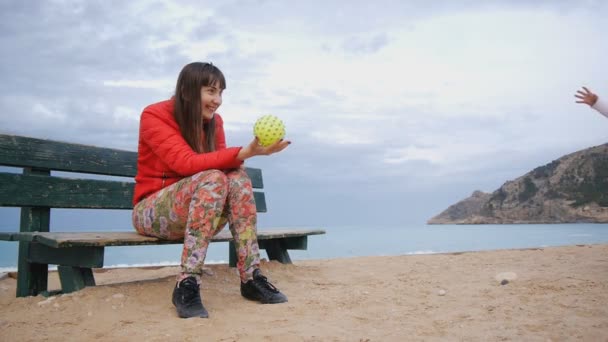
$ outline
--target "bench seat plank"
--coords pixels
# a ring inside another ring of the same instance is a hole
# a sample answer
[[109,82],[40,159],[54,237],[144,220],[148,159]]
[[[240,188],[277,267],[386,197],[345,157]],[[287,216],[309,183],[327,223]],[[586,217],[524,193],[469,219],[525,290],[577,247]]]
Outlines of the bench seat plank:
[[[182,244],[183,240],[164,240],[153,237],[149,237],[140,235],[135,232],[24,232],[22,233],[0,233],[0,240],[4,235],[13,241],[36,242],[50,247],[57,248],[84,246],[124,246],[147,245],[172,244]],[[320,229],[285,229],[281,230],[274,230],[258,231],[258,240],[279,239],[284,239],[314,235],[325,234],[325,231]],[[224,230],[212,238],[212,242],[217,242],[232,241],[232,235],[228,230]]]

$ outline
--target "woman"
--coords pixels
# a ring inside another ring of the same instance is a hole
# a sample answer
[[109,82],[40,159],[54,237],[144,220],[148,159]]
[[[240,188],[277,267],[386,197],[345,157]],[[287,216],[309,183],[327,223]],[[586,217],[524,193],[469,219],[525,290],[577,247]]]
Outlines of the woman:
[[183,239],[184,243],[181,259],[181,268],[173,294],[173,302],[180,318],[209,317],[202,303],[199,290],[204,261],[210,239],[228,223],[236,245],[237,255],[237,266],[241,281],[241,293],[245,298],[266,303],[284,303],[288,299],[262,275],[259,269],[259,251],[256,229],[257,216],[251,183],[243,167],[244,160],[259,155],[270,155],[284,150],[291,142],[282,140],[268,147],[260,146],[256,137],[247,147],[226,147],[222,117],[215,112],[222,103],[222,94],[227,85],[224,76],[218,68],[209,63],[194,62],[185,66],[178,77],[174,98],[147,106],[141,115],[136,182],[134,195],[133,224],[139,234],[172,240]]

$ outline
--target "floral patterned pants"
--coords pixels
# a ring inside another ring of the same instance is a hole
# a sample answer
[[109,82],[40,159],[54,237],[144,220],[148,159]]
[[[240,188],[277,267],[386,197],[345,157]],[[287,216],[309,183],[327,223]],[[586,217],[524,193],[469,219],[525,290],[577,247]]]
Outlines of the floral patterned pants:
[[164,188],[140,201],[133,209],[133,224],[138,234],[170,240],[184,239],[184,244],[181,259],[181,272],[177,280],[179,281],[193,275],[199,283],[210,239],[222,230],[227,222],[234,238],[237,255],[237,267],[242,283],[252,278],[253,271],[259,267],[259,248],[257,240],[257,215],[251,182],[244,169],[238,169],[225,172],[214,170],[203,171]]

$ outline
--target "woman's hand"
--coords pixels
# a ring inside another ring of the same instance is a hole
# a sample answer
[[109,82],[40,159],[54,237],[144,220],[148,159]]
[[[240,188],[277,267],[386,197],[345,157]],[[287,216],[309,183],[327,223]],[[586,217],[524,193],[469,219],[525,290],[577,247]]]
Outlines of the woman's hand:
[[575,102],[577,103],[584,103],[590,106],[594,106],[598,99],[598,96],[585,87],[582,87],[583,90],[578,90],[576,95],[575,93],[575,97],[580,99]]
[[237,156],[238,159],[244,160],[254,156],[261,155],[269,155],[280,152],[286,148],[291,142],[282,139],[278,141],[271,145],[265,147],[260,144],[258,139],[256,136],[253,141],[249,145],[245,147],[240,150]]

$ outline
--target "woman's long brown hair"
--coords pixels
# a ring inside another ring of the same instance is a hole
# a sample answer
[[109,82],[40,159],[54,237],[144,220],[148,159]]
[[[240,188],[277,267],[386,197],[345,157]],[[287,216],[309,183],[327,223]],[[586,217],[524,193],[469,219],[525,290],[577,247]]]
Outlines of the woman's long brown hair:
[[223,73],[215,66],[210,63],[194,62],[185,66],[180,73],[177,82],[175,91],[174,116],[183,137],[196,153],[211,152],[215,150],[215,117],[211,119],[207,124],[203,122],[201,103],[201,88],[204,86],[210,86],[217,85],[222,89],[226,89],[226,82]]

